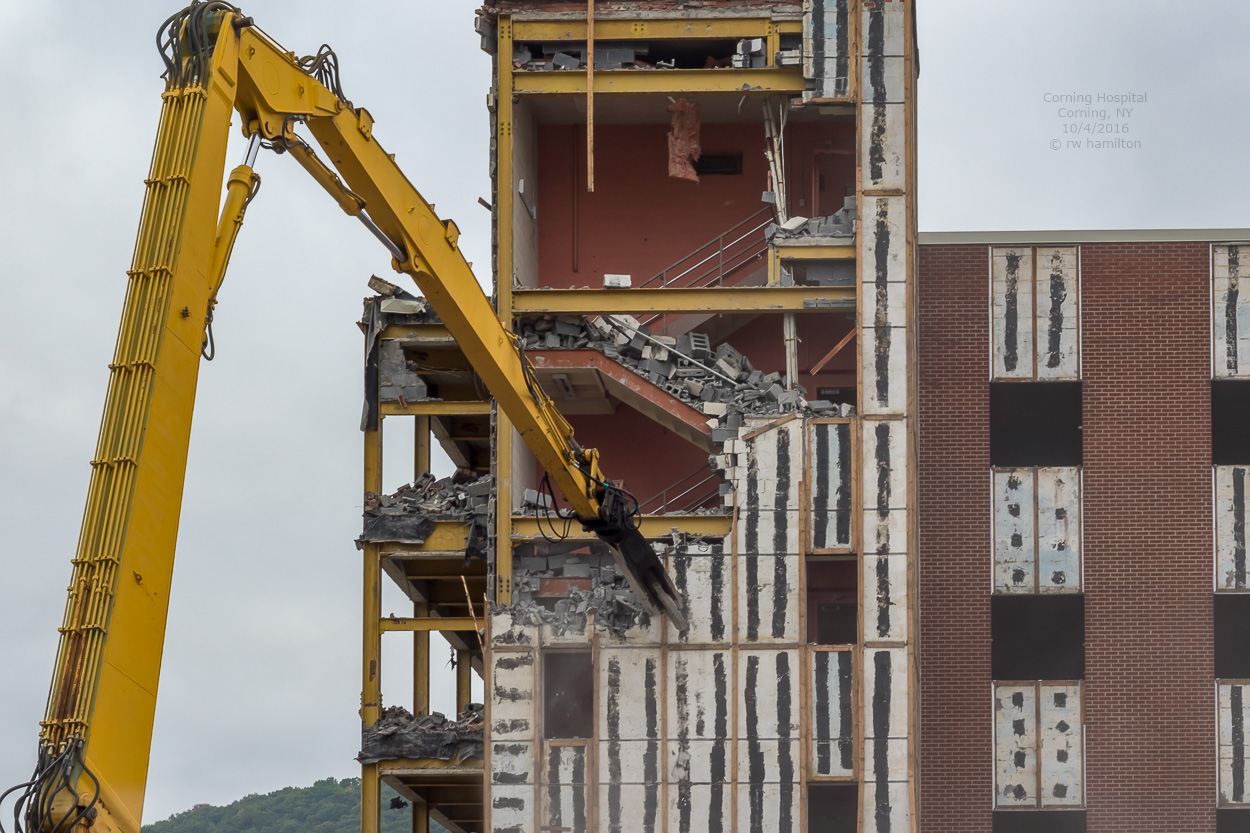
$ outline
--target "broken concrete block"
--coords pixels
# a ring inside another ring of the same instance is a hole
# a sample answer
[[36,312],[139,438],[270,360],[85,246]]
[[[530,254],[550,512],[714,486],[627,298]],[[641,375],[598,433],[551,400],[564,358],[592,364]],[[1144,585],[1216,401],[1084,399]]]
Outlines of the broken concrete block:
[[579,69],[582,65],[581,59],[564,53],[557,52],[552,57],[552,64],[559,69]]
[[631,275],[625,274],[605,274],[603,278],[603,284],[604,288],[629,288],[633,285]]

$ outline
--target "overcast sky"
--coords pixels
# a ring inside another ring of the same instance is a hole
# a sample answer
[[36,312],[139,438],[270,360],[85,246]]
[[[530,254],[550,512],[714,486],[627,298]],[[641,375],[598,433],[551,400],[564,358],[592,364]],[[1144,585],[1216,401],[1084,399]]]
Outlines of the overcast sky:
[[[256,167],[265,181],[239,239],[216,316],[218,359],[201,370],[144,819],[325,777],[357,775],[360,640],[360,557],[351,542],[359,532],[361,337],[354,324],[370,273],[391,276],[387,254],[289,159],[264,154]],[[0,136],[0,242],[0,664],[0,789],[25,778],[33,760],[85,493],[162,89],[153,33],[175,4],[135,0],[123,4],[0,0],[0,72],[6,116]],[[920,201],[922,230],[1250,227],[1247,80],[1250,61],[1240,41],[1250,22],[1250,4],[1229,0],[1184,7],[1156,0],[929,0],[920,6]],[[490,66],[473,31],[473,0],[337,3],[252,0],[243,9],[290,49],[305,55],[327,40],[339,54],[345,92],[376,118],[375,134],[444,217],[454,217],[480,279],[489,279],[489,216],[476,199],[489,196],[487,92]],[[410,639],[392,634],[384,657],[386,701],[410,705]],[[1049,96],[1086,97],[1109,117],[1061,117]],[[1115,134],[1062,133],[1064,123],[1123,124]],[[1093,150],[1085,140],[1118,138],[1142,146]],[[1145,102],[1099,103],[1098,93],[1145,95]],[[383,612],[408,612],[403,595],[388,591]],[[451,690],[444,685],[432,706],[451,712]],[[392,465],[385,480],[392,489],[411,474]],[[227,167],[242,161],[242,138],[234,136]],[[400,437],[387,460],[410,454],[408,437]]]

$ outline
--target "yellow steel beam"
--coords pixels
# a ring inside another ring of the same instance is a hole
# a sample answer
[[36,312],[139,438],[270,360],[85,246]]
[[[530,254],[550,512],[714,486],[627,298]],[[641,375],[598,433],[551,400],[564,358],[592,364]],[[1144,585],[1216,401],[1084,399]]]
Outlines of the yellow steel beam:
[[[768,67],[752,69],[723,68],[709,69],[638,70],[632,69],[597,71],[594,75],[594,95],[631,94],[681,94],[722,93],[740,95],[800,95],[805,88],[801,69],[797,67]],[[534,71],[516,70],[513,74],[513,87],[515,95],[586,95],[586,73],[578,71]]]
[[446,343],[453,343],[454,339],[447,330],[445,326],[440,324],[389,324],[382,331],[379,337],[385,340],[397,339],[434,340]]
[[403,404],[396,402],[381,402],[379,408],[382,416],[449,416],[472,415],[489,415],[491,411],[491,403],[479,401],[416,401]]
[[[444,760],[433,758],[400,758],[385,761],[377,765],[382,775],[386,777],[409,774],[417,774],[427,771],[436,770],[443,771],[441,775],[450,776],[460,774],[479,777],[483,768],[483,761],[479,758],[472,758],[461,761]],[[429,785],[422,783],[414,786],[437,786],[436,782]],[[449,783],[461,783],[458,781]]]
[[[594,39],[603,41],[689,39],[741,39],[767,36],[770,22],[768,17],[754,17],[651,20],[625,19],[603,19],[597,16],[594,22]],[[587,23],[586,19],[558,20],[526,20],[513,18],[513,41],[587,41]]]
[[451,553],[462,554],[465,548],[467,523],[457,520],[440,520],[435,522],[434,530],[421,545],[394,543],[383,543],[379,545],[381,556],[386,558],[411,554]]
[[[493,218],[496,235],[496,276],[495,312],[501,327],[511,327],[513,314],[512,280],[513,270],[513,220],[515,195],[513,155],[513,134],[514,118],[512,57],[513,51],[513,21],[511,16],[500,16],[496,23],[495,80],[495,114],[496,174],[494,183]],[[496,553],[496,583],[494,599],[497,604],[511,604],[512,551],[509,545],[512,497],[513,491],[512,466],[513,420],[502,406],[495,413],[495,487],[498,510],[495,517]]]
[[[727,515],[674,515],[641,516],[640,530],[645,538],[656,539],[669,535],[674,529],[693,535],[728,535],[731,529],[731,517]],[[542,540],[543,536],[537,518],[533,516],[513,516],[513,540]],[[574,540],[594,540],[595,536],[591,533],[583,532],[573,524],[568,537]]]
[[854,259],[856,255],[856,248],[853,244],[843,245],[804,245],[775,243],[775,249],[779,257],[784,260],[790,259],[809,260]]
[[381,632],[462,631],[471,631],[476,630],[482,626],[483,620],[470,617],[437,617],[423,618],[389,617],[378,620]]
[[670,313],[752,313],[772,311],[827,311],[829,306],[854,305],[855,287],[804,287],[756,286],[750,287],[650,289],[646,288],[616,289],[515,289],[513,309],[518,314]]

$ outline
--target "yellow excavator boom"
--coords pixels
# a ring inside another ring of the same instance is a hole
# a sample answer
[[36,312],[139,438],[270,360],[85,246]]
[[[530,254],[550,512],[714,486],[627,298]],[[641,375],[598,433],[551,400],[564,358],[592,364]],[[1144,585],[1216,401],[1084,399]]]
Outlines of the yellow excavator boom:
[[[492,395],[583,525],[607,541],[643,601],[680,621],[677,593],[656,554],[634,526],[632,498],[602,476],[595,450],[578,447],[570,427],[536,383],[513,334],[503,327],[460,251],[456,224],[440,219],[376,140],[371,114],[346,100],[337,79],[337,59],[328,48],[302,60],[275,44],[235,7],[215,0],[199,0],[164,22],[156,38],[167,66],[161,114],[106,399],[40,744],[38,764],[29,784],[20,785],[26,833],[59,833],[86,826],[100,833],[139,833],[199,360],[211,356],[211,315],[246,208],[260,185],[251,165],[260,144],[291,155],[324,187],[347,214],[358,217],[392,252],[394,268],[413,277]],[[234,169],[221,196],[229,125],[236,111],[251,142],[246,163]],[[326,164],[294,130],[304,124],[330,163]]]

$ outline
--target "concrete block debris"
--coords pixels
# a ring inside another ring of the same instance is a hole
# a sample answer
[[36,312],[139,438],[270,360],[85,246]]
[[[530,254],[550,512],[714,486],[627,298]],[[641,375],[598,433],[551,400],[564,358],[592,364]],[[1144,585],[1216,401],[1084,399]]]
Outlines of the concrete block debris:
[[853,199],[844,201],[844,206],[831,215],[811,218],[793,217],[781,224],[770,224],[765,231],[766,238],[770,241],[776,239],[815,242],[830,238],[854,237],[857,217]]
[[362,748],[357,760],[363,764],[402,758],[431,758],[448,761],[459,762],[474,758],[483,759],[484,708],[482,704],[471,703],[453,721],[439,712],[418,716],[399,706],[385,707],[379,720],[374,726],[365,728],[362,733]]
[[364,506],[364,527],[360,541],[421,544],[433,531],[436,520],[458,520],[470,525],[468,557],[485,557],[482,542],[486,540],[491,518],[495,510],[493,478],[489,475],[475,476],[471,471],[460,469],[450,477],[437,479],[427,471],[412,483],[403,485],[393,494],[389,495],[366,492]]
[[522,318],[517,329],[526,349],[595,349],[707,415],[715,443],[735,438],[748,417],[763,417],[794,413],[822,416],[851,416],[854,408],[821,400],[809,402],[801,385],[794,390],[785,390],[781,373],[757,370],[747,356],[726,342],[713,348],[709,335],[693,331],[672,337],[654,333],[631,315],[611,314],[586,319],[567,316]]

